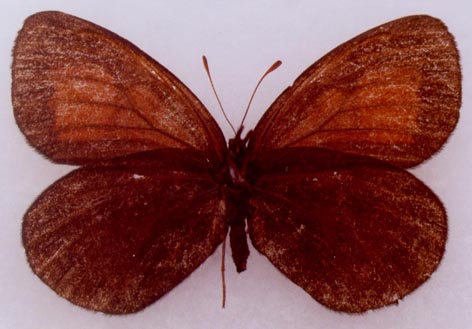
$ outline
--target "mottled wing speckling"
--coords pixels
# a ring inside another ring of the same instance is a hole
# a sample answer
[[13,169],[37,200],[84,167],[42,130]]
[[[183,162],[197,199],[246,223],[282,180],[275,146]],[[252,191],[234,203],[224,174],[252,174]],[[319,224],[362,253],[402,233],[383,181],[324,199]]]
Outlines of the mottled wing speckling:
[[177,285],[210,256],[226,236],[225,205],[213,180],[205,174],[206,162],[202,155],[197,156],[173,150],[148,152],[116,159],[90,167],[78,169],[56,182],[40,195],[25,215],[23,226],[23,241],[31,268],[41,279],[57,293],[73,303],[92,310],[116,314],[135,312],[152,303]]
[[437,267],[443,255],[447,236],[447,226],[446,213],[441,202],[430,189],[408,172],[364,157],[355,157],[334,151],[298,148],[292,148],[266,153],[255,166],[261,177],[255,185],[255,196],[251,202],[253,208],[248,223],[249,233],[254,246],[291,280],[328,308],[339,311],[357,313],[392,304],[411,292],[428,279]]
[[428,158],[441,147],[455,127],[458,119],[461,100],[461,77],[458,52],[453,37],[440,20],[427,16],[411,16],[395,20],[368,31],[337,47],[306,70],[272,105],[258,124],[254,132],[253,147],[256,153],[277,148],[306,146],[327,148],[376,158],[403,167],[413,166]]
[[211,160],[222,160],[226,142],[215,121],[191,91],[166,69],[126,40],[94,24],[60,12],[42,12],[29,17],[19,33],[14,47],[12,71],[13,76],[12,95],[16,121],[30,143],[42,153],[56,162],[78,164],[143,151],[163,148],[192,149],[204,151]]

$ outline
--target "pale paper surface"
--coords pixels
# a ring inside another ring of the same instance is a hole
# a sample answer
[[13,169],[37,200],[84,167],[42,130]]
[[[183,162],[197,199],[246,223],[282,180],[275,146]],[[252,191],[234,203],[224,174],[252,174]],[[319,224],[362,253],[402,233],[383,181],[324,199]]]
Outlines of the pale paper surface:
[[[371,328],[470,328],[472,321],[472,225],[470,204],[472,200],[472,84],[472,21],[470,17],[472,2],[468,1],[298,1],[244,1],[234,2],[212,1],[174,2],[138,1],[73,1],[3,1],[0,16],[0,108],[0,205],[2,210],[0,228],[0,328],[91,328],[336,328],[340,329]],[[90,20],[119,34],[137,45],[178,76],[203,102],[217,119],[227,136],[231,137],[230,130],[223,119],[206,78],[200,56],[206,54],[221,98],[234,125],[238,125],[253,87],[260,76],[275,60],[280,59],[285,63],[265,81],[256,98],[246,123],[251,128],[278,94],[294,80],[304,69],[329,50],[359,33],[385,22],[407,15],[425,13],[442,19],[456,37],[462,60],[463,76],[463,105],[458,127],[441,152],[413,172],[441,197],[449,213],[449,237],[446,254],[439,268],[428,282],[395,306],[355,316],[330,312],[278,272],[265,258],[252,249],[247,272],[237,275],[227,249],[227,308],[221,309],[220,249],[184,282],[159,301],[137,314],[125,316],[108,316],[79,308],[59,297],[32,274],[26,261],[21,243],[21,218],[33,200],[48,186],[72,168],[65,166],[53,165],[28,146],[14,122],[10,98],[10,80],[11,50],[16,33],[27,16],[38,11],[52,9],[60,10]]]

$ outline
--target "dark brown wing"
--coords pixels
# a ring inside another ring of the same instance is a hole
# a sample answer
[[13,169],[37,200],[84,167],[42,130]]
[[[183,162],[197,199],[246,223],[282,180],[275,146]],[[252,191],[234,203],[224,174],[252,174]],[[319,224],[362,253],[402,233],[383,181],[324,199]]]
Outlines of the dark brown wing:
[[430,189],[408,172],[364,157],[357,158],[334,151],[292,148],[264,154],[254,170],[264,174],[255,184],[251,213],[248,223],[249,233],[254,246],[270,260],[278,269],[322,304],[334,310],[357,313],[395,303],[427,280],[437,267],[443,255],[447,236],[446,213],[440,201]]
[[25,215],[23,226],[23,241],[31,268],[39,277],[57,293],[71,302],[91,310],[119,314],[138,311],[159,298],[182,281],[206,259],[224,239],[227,229],[225,219],[225,204],[211,178],[205,174],[206,160],[203,155],[185,151],[172,150],[168,151],[153,151],[112,160],[97,166],[78,169],[56,182],[39,197]]
[[184,84],[158,63],[127,41],[113,33],[84,20],[59,12],[42,12],[27,18],[14,46],[12,71],[13,77],[12,95],[16,121],[30,143],[48,157],[56,162],[82,164],[98,159],[104,159],[137,152],[162,148],[193,149],[205,152],[210,159],[222,160],[225,147],[225,140],[217,124],[201,103]]
[[326,148],[373,157],[403,167],[413,166],[428,158],[442,146],[457,123],[461,101],[461,77],[458,52],[453,37],[440,20],[426,16],[410,16],[387,23],[362,34],[336,48],[310,67],[275,101],[256,127],[252,146],[256,153],[280,148],[308,146]]

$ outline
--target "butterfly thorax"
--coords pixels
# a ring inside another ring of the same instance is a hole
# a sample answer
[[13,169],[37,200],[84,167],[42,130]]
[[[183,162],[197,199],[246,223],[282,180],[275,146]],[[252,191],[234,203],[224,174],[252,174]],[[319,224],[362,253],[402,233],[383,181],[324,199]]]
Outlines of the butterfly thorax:
[[238,186],[242,186],[247,184],[246,179],[246,173],[247,161],[246,157],[248,142],[252,134],[252,131],[249,131],[245,138],[241,138],[243,127],[241,126],[238,131],[235,137],[229,140],[228,145],[228,168],[232,183],[233,184]]

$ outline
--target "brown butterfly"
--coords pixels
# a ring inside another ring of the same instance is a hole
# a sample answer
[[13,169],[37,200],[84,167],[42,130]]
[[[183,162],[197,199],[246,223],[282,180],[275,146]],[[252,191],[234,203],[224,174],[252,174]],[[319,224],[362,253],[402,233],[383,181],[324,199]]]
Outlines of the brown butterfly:
[[233,259],[238,271],[244,271],[249,253],[245,227],[255,248],[267,257],[280,271],[326,307],[343,312],[361,312],[395,303],[430,278],[443,256],[447,234],[446,212],[440,200],[426,185],[405,170],[426,160],[439,150],[456,126],[461,99],[461,77],[458,52],[453,37],[440,20],[426,16],[412,16],[395,20],[368,31],[343,44],[312,65],[275,100],[254,129],[241,138],[242,126],[227,144],[215,120],[191,91],[164,67],[124,39],[90,22],[59,12],[41,12],[28,18],[18,36],[14,49],[12,97],[16,121],[29,143],[52,161],[83,166],[49,186],[28,209],[23,221],[23,242],[31,269],[53,290],[71,302],[92,310],[118,314],[136,312],[160,298],[192,273],[224,241],[229,230]]

